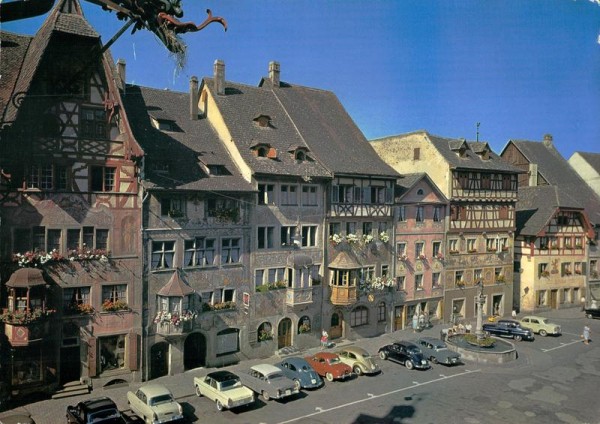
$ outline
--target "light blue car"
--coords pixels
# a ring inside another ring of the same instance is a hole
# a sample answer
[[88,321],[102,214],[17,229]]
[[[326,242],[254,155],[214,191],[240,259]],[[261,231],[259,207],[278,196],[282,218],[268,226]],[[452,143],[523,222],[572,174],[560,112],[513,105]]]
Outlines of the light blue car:
[[304,358],[296,357],[289,357],[277,364],[275,366],[282,370],[285,376],[293,380],[298,388],[299,389],[315,389],[321,387],[323,384],[323,380]]

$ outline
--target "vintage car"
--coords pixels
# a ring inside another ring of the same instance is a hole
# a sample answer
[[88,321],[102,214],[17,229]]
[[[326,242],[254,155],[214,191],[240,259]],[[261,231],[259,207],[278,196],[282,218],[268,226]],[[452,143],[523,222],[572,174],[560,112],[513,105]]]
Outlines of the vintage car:
[[494,336],[512,338],[517,341],[526,340],[533,341],[535,337],[532,330],[529,328],[521,326],[520,321],[509,319],[501,319],[494,323],[487,323],[483,325],[483,331]]
[[349,346],[341,349],[336,352],[339,357],[341,362],[351,367],[353,371],[356,375],[373,374],[380,372],[380,368],[371,355],[363,348],[355,346]]
[[405,341],[397,341],[380,348],[378,352],[381,359],[387,359],[401,363],[409,370],[414,368],[421,369],[429,369],[431,366],[429,361],[425,357],[417,345],[411,342]]
[[342,363],[338,355],[330,352],[319,352],[314,355],[305,357],[306,360],[310,365],[320,376],[324,377],[329,381],[340,380],[344,380],[348,378],[352,375],[352,368],[346,364]]
[[315,389],[321,387],[323,384],[323,380],[319,375],[310,365],[305,359],[298,357],[289,357],[274,365],[282,370],[285,376],[291,379],[296,383],[296,387],[303,389]]
[[431,362],[435,364],[453,365],[461,363],[461,359],[460,354],[449,349],[445,343],[442,340],[431,337],[421,337],[414,342],[419,348],[425,357]]
[[586,308],[585,311],[585,316],[590,319],[596,318],[600,318],[600,308]]
[[126,422],[114,401],[107,397],[100,397],[82,401],[73,406],[67,406],[66,413],[67,423],[72,424],[125,424]]
[[242,384],[240,378],[233,373],[225,370],[212,372],[202,377],[193,377],[195,391],[197,396],[204,396],[216,403],[216,407],[220,411],[237,407],[249,404],[255,402],[255,396],[253,391]]
[[521,325],[530,329],[535,333],[540,335],[544,337],[549,334],[554,335],[561,335],[561,326],[557,324],[550,322],[549,318],[538,316],[524,316],[520,321]]
[[251,367],[248,371],[238,373],[243,384],[248,387],[256,393],[261,395],[266,402],[272,399],[280,399],[297,394],[299,391],[294,381],[284,375],[280,369],[270,364],[259,364]]
[[142,386],[134,392],[130,391],[127,392],[127,401],[133,413],[145,420],[146,423],[155,424],[175,421],[183,418],[182,406],[174,400],[172,393],[163,384],[153,383]]
[[35,424],[35,422],[28,413],[7,413],[7,414],[0,416],[0,424]]

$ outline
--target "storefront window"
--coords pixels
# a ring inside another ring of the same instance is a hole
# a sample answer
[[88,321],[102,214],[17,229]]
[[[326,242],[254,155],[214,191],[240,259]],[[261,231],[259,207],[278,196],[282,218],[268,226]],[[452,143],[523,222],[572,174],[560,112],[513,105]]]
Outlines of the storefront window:
[[100,353],[99,357],[100,361],[100,372],[102,372],[117,369],[123,369],[125,366],[125,335],[118,335],[114,336],[104,337],[99,339]]

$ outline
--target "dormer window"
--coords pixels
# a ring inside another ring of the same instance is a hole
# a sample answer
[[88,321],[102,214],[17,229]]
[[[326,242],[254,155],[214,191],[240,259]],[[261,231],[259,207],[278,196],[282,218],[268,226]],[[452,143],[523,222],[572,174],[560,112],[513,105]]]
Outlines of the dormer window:
[[257,116],[253,119],[253,120],[258,127],[265,128],[272,127],[271,121],[271,117],[267,115],[262,114]]
[[175,122],[175,119],[160,109],[156,108],[149,111],[148,113],[153,127],[161,131],[170,131],[168,132],[180,131]]
[[231,175],[231,174],[224,165],[219,165],[213,164],[207,166],[210,175],[216,176]]
[[277,150],[273,147],[268,144],[263,143],[259,143],[254,145],[250,147],[253,153],[257,157],[264,157],[272,159],[277,159]]
[[295,153],[295,159],[298,161],[302,161],[306,160],[306,153],[302,150],[297,150]]

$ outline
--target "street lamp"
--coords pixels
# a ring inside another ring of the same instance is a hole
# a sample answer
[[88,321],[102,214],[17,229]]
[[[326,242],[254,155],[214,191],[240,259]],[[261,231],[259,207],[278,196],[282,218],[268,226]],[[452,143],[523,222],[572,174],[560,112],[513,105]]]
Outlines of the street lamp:
[[482,328],[483,314],[483,310],[482,312],[484,301],[485,303],[485,298],[483,294],[483,284],[480,279],[476,284],[478,287],[478,294],[476,302],[477,304],[477,316],[476,329],[475,331],[478,342],[486,338]]

